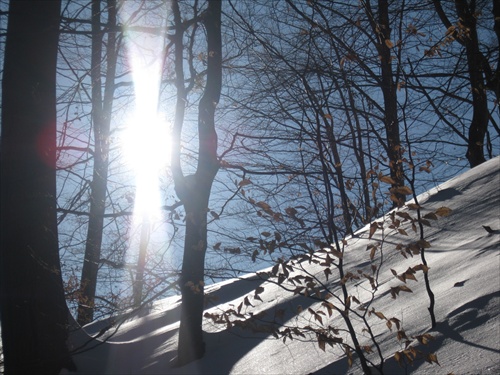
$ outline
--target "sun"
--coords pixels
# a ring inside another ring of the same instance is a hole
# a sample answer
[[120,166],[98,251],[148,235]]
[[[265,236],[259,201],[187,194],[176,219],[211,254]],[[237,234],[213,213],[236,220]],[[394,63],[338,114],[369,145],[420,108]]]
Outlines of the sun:
[[160,176],[169,164],[170,146],[170,131],[168,122],[164,120],[156,113],[144,113],[139,112],[132,117],[122,135],[122,150],[125,161],[133,170],[136,189],[134,213],[138,215],[146,215],[150,217],[158,216],[161,204],[160,187]]
[[[160,176],[168,165],[170,152],[170,133],[169,124],[158,111],[159,105],[160,84],[162,75],[163,49],[166,35],[144,32],[129,27],[125,27],[127,58],[132,77],[134,90],[134,103],[129,109],[124,131],[120,134],[122,154],[126,163],[132,170],[136,186],[134,210],[134,216],[151,219],[153,215],[158,217],[161,204],[160,189]],[[135,8],[134,2],[123,2],[120,15],[125,25],[130,20],[134,20]],[[147,19],[152,23],[148,26],[162,28],[163,20]]]
[[[133,81],[134,100],[126,107],[118,136],[120,144],[121,164],[126,166],[127,182],[134,184],[135,194],[133,213],[128,229],[128,236],[127,262],[137,264],[135,275],[131,275],[132,291],[135,304],[139,304],[143,296],[142,289],[145,284],[147,258],[154,257],[164,247],[171,232],[167,218],[161,207],[166,200],[162,193],[162,187],[168,190],[171,186],[163,186],[170,162],[171,146],[171,124],[166,120],[167,116],[160,112],[160,91],[167,38],[166,17],[138,17],[137,2],[129,1],[121,1],[119,14],[123,27],[127,59],[125,79]],[[143,1],[139,7],[146,6]],[[155,29],[160,32],[149,32]]]
[[136,193],[134,213],[149,216],[157,213],[161,204],[159,188],[159,175],[169,162],[170,148],[170,131],[168,122],[162,117],[158,110],[162,62],[161,55],[157,52],[162,50],[158,40],[151,37],[143,36],[134,38],[134,42],[129,45],[128,52],[134,87],[135,100],[133,109],[125,124],[125,129],[122,135],[122,150],[126,163],[133,169],[136,186]]
[[159,215],[160,199],[159,177],[161,172],[168,165],[170,152],[170,135],[169,124],[158,112],[158,105],[160,70],[158,65],[152,62],[137,51],[131,57],[135,94],[135,104],[134,109],[127,122],[122,138],[122,148],[126,163],[131,166],[134,173],[136,188],[136,193],[134,213],[138,215],[151,217]]

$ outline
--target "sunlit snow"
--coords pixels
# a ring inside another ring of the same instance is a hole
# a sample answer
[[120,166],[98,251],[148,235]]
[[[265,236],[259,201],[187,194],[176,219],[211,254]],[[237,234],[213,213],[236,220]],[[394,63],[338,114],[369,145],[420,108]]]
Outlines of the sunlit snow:
[[[451,215],[432,222],[432,228],[426,227],[426,239],[433,245],[427,252],[431,283],[436,299],[437,330],[429,331],[428,302],[421,272],[417,276],[418,281],[407,281],[414,293],[403,293],[396,299],[390,298],[389,288],[399,283],[389,271],[392,268],[404,272],[402,258],[391,253],[391,249],[403,238],[385,232],[386,262],[374,306],[386,316],[394,316],[401,320],[408,335],[431,333],[435,338],[424,350],[436,353],[440,366],[420,360],[404,370],[393,360],[388,359],[383,372],[390,374],[478,374],[500,374],[500,245],[500,158],[497,157],[418,197],[426,213],[444,206],[453,210]],[[207,318],[204,324],[207,351],[204,358],[184,367],[172,368],[176,353],[176,337],[179,325],[180,297],[171,297],[156,303],[124,321],[116,320],[116,324],[95,340],[90,339],[108,325],[108,321],[95,322],[71,334],[71,346],[82,353],[74,356],[79,374],[299,374],[362,374],[358,361],[350,370],[341,350],[328,348],[323,352],[316,341],[295,340],[283,342],[263,333],[255,334],[235,328],[229,331],[223,326],[216,326]],[[285,317],[290,324],[297,322],[302,324],[310,318],[306,309],[314,304],[314,300],[284,292],[281,288],[254,275],[247,276],[207,287],[207,294],[213,297],[206,311],[213,312],[239,305],[244,297],[248,296],[256,313],[263,311],[272,316],[278,307],[287,311]],[[345,268],[354,270],[369,263],[366,247],[368,243],[368,226],[348,240],[348,248],[345,254]],[[372,325],[377,332],[383,351],[388,354],[401,349],[394,332],[389,332],[384,322],[372,316]],[[259,286],[264,287],[260,301],[253,299],[255,289]],[[343,322],[334,315],[328,323],[343,328]],[[309,266],[308,271],[320,274],[322,269]],[[485,230],[483,226],[491,227],[492,234]],[[420,260],[415,258],[409,263],[417,264]],[[299,304],[303,312],[296,315]]]

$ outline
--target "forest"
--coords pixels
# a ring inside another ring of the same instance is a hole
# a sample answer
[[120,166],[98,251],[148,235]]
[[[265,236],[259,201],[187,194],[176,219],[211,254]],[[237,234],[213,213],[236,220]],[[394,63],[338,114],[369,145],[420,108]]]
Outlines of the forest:
[[[369,316],[377,317],[401,333],[400,321],[370,307],[379,294],[379,276],[384,270],[384,238],[390,230],[403,237],[415,234],[418,240],[396,245],[402,263],[410,257],[417,262],[403,272],[390,271],[402,284],[389,290],[393,298],[411,291],[405,281],[420,279],[425,287],[429,327],[437,327],[431,267],[427,263],[428,229],[452,213],[448,206],[437,207],[428,213],[419,202],[418,195],[495,157],[500,153],[500,6],[496,0],[414,1],[363,0],[341,1],[298,0],[1,0],[0,7],[1,123],[0,164],[1,202],[0,231],[0,308],[3,370],[5,374],[50,373],[76,369],[68,339],[71,332],[99,321],[121,321],[167,297],[182,296],[175,366],[181,367],[203,357],[208,349],[204,338],[203,321],[269,333],[282,340],[312,336],[321,350],[336,346],[366,374],[383,373],[384,358],[392,354],[397,362],[411,361],[421,353],[407,348],[395,353],[383,353]],[[309,325],[270,327],[244,311],[260,300],[265,290],[259,285],[242,304],[216,314],[204,312],[212,298],[204,291],[214,283],[244,277],[251,272],[287,292],[316,301],[322,308],[308,311],[321,328]],[[343,264],[349,241],[365,226],[371,241],[363,252],[369,267],[354,274]],[[347,341],[327,322],[334,316],[341,320]],[[320,278],[301,267],[305,261],[321,267]],[[361,296],[353,291],[358,280],[366,281],[368,291]],[[93,336],[100,339],[118,323],[112,323]],[[426,354],[427,362],[438,363],[433,354]],[[430,341],[425,334],[417,338],[420,343]],[[326,282],[339,283],[334,291]],[[367,336],[372,344],[361,344]]]

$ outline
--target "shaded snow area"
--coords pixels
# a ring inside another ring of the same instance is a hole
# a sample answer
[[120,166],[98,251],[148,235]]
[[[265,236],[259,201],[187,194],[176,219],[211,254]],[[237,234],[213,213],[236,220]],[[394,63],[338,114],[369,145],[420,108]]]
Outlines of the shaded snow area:
[[[390,216],[385,217],[386,224],[369,238],[369,225],[347,239],[343,258],[345,271],[354,275],[373,274],[372,264],[380,265],[377,288],[374,292],[367,277],[346,281],[350,293],[362,304],[374,299],[368,309],[384,314],[367,314],[366,318],[385,358],[383,372],[387,374],[500,374],[500,321],[499,317],[500,295],[500,158],[497,157],[419,196],[423,216],[444,207],[451,209],[451,213],[430,221],[431,227],[425,226],[425,240],[432,244],[426,251],[431,286],[435,295],[437,328],[430,330],[429,303],[422,270],[413,274],[417,281],[408,278],[405,284],[397,279],[409,268],[422,263],[419,255],[405,257],[396,249],[398,244],[408,244],[419,240],[419,233],[413,231],[409,221],[401,224],[408,237],[389,227]],[[81,352],[74,357],[80,374],[362,374],[358,358],[353,354],[354,365],[349,369],[346,354],[338,343],[321,348],[315,333],[277,340],[264,322],[279,322],[281,331],[288,327],[336,328],[343,342],[351,343],[344,320],[335,310],[330,317],[326,308],[319,320],[313,313],[321,309],[321,301],[283,290],[282,285],[293,291],[297,286],[286,281],[280,286],[269,277],[270,268],[260,273],[207,286],[207,307],[204,322],[206,354],[202,359],[180,368],[174,367],[180,310],[180,297],[170,297],[126,318],[115,318],[113,326],[108,329],[109,321],[95,322],[71,334],[71,345]],[[331,275],[325,274],[323,265],[296,260],[293,273],[316,276],[332,292],[331,303],[336,305],[341,294],[338,270],[333,266]],[[398,341],[396,319],[413,345],[424,353],[435,353],[439,365],[419,359],[402,367],[394,360],[394,353],[405,349],[406,338]],[[361,345],[371,345],[374,352],[366,356],[376,364],[380,363],[376,348],[351,311]],[[240,319],[233,314],[227,318],[231,321],[246,319],[246,324],[217,324],[210,318],[230,309],[240,314]],[[413,337],[430,333],[434,338],[424,347]],[[401,290],[395,299],[390,294],[401,285],[408,287],[412,292]],[[369,245],[380,243],[371,262]],[[416,212],[404,209],[398,212],[407,212],[416,218]],[[351,308],[359,312],[359,306],[353,300]],[[392,318],[392,327],[389,331],[387,320]]]

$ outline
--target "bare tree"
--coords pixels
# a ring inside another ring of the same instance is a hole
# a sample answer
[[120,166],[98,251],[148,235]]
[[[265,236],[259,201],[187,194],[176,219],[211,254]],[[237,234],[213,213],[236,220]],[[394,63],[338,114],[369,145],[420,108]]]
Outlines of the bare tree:
[[[493,71],[487,58],[480,50],[479,36],[477,26],[477,20],[481,10],[476,8],[476,0],[456,0],[455,5],[456,16],[458,20],[456,24],[452,24],[442,6],[440,1],[432,1],[439,17],[446,28],[448,33],[465,48],[465,52],[469,78],[470,89],[472,97],[472,117],[468,132],[466,156],[471,168],[485,162],[484,145],[490,118],[488,107],[487,89],[493,90],[496,96],[497,104],[499,99],[499,83],[498,64],[496,71]],[[493,5],[493,14],[498,13],[498,5],[494,0]],[[498,25],[495,19],[495,27],[498,41]]]
[[[107,185],[109,164],[109,145],[111,118],[114,95],[117,52],[116,37],[115,32],[108,32],[106,55],[107,68],[105,76],[106,82],[103,99],[102,92],[102,55],[103,33],[101,29],[101,0],[92,0],[92,52],[91,63],[92,97],[92,120],[95,146],[94,153],[93,176],[90,195],[90,208],[86,246],[80,284],[81,288],[77,322],[83,326],[93,320],[94,301],[97,284],[97,275],[101,253],[104,217],[106,206]],[[108,27],[112,28],[116,27],[116,20],[117,12],[115,0],[107,0]]]
[[183,40],[186,24],[182,21],[178,1],[173,1],[172,6],[176,31],[174,36],[176,85],[177,91],[177,101],[172,143],[172,171],[176,192],[184,207],[186,214],[186,229],[182,269],[179,284],[182,295],[182,306],[178,350],[178,364],[182,365],[203,356],[205,349],[202,330],[202,317],[204,306],[204,265],[207,246],[207,216],[211,187],[219,167],[217,156],[217,136],[215,128],[215,110],[220,97],[222,81],[221,4],[220,0],[210,0],[206,9],[200,16],[206,31],[207,48],[206,57],[206,83],[198,108],[198,130],[197,134],[199,141],[197,166],[194,174],[187,175],[183,173],[181,161],[181,137],[184,120],[184,111],[186,103],[186,89],[184,85],[184,49]]

